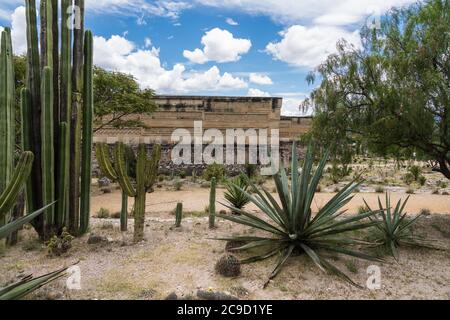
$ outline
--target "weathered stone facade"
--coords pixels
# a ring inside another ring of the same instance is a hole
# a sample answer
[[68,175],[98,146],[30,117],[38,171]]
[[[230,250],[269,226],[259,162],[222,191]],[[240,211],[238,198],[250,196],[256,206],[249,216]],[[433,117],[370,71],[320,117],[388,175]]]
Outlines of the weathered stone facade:
[[[273,130],[279,130],[280,144],[280,155],[284,163],[289,162],[291,142],[308,131],[311,124],[311,117],[291,117],[281,116],[282,98],[252,97],[213,97],[191,96],[157,96],[154,101],[158,107],[157,111],[150,115],[134,115],[133,119],[139,119],[145,123],[148,128],[135,128],[125,129],[105,128],[96,133],[94,141],[105,141],[112,144],[120,138],[136,142],[140,141],[149,144],[160,143],[163,147],[162,169],[169,171],[182,169],[189,172],[194,166],[179,166],[175,168],[171,160],[171,150],[178,141],[172,141],[172,134],[177,129],[185,129],[186,134],[190,134],[193,140],[196,136],[194,130],[194,122],[202,122],[203,133],[209,129],[218,129],[225,135],[227,129],[243,129],[250,136],[245,139],[250,139],[252,128],[259,132],[266,129],[269,140]],[[198,164],[197,168],[201,171],[204,166]]]

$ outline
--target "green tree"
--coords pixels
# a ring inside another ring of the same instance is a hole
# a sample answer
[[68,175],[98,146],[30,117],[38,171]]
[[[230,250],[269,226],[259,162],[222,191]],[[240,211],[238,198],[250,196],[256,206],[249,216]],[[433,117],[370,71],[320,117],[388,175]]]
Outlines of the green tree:
[[94,67],[94,86],[95,132],[107,126],[111,126],[120,128],[127,127],[146,126],[139,118],[139,114],[151,114],[156,108],[153,100],[154,96],[154,91],[150,89],[141,89],[135,78],[131,75],[118,72],[108,71],[98,67]]
[[450,179],[450,120],[449,109],[450,93],[449,73],[450,13],[449,2],[445,0],[431,0],[424,3],[418,3],[403,9],[392,9],[382,20],[380,29],[364,28],[361,32],[362,49],[341,41],[337,45],[338,52],[332,55],[313,73],[308,76],[308,81],[312,83],[317,78],[323,79],[320,85],[305,103],[309,107],[314,106],[316,114],[313,124],[311,138],[322,144],[333,142],[337,147],[362,144],[370,150],[379,154],[397,156],[414,152],[432,162],[433,169]]

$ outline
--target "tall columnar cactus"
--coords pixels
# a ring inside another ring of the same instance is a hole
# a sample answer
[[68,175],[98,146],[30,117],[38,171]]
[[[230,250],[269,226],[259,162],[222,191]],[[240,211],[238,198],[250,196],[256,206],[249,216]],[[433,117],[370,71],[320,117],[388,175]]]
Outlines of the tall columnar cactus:
[[[28,62],[27,91],[23,93],[22,109],[28,111],[23,120],[24,145],[28,145],[35,155],[35,163],[27,187],[27,206],[31,211],[57,200],[57,205],[48,209],[45,214],[33,221],[33,225],[42,239],[47,239],[67,226],[73,234],[84,234],[89,226],[91,170],[93,99],[93,54],[92,35],[90,31],[85,32],[82,24],[84,11],[84,0],[61,0],[61,27],[58,26],[58,0],[40,0],[40,37],[38,37],[36,6],[35,0],[26,0],[27,40],[27,58]],[[75,8],[73,12],[82,16],[74,16],[69,10]],[[74,103],[76,111],[71,110]],[[73,117],[75,111],[78,117]]]
[[108,178],[118,181],[123,191],[130,197],[134,197],[134,242],[142,241],[144,237],[145,213],[146,195],[152,188],[157,179],[159,163],[161,155],[161,145],[154,145],[151,157],[149,160],[148,158],[145,144],[139,144],[136,162],[136,170],[135,177],[130,177],[127,168],[125,158],[125,147],[122,142],[118,142],[115,147],[114,152],[114,161],[110,161],[108,145],[100,143],[96,145],[96,154],[99,165],[102,171]]
[[176,227],[178,228],[181,227],[182,218],[183,214],[183,207],[182,203],[178,203],[175,211],[175,215],[176,219],[175,226]]
[[214,176],[211,180],[210,198],[209,201],[209,228],[211,229],[215,228],[215,224],[216,208],[215,203],[216,205],[216,179]]

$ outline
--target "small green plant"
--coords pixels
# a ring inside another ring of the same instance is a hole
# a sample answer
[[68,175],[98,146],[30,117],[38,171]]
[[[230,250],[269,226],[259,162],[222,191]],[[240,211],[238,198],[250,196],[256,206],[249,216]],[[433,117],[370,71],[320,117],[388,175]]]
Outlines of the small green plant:
[[422,186],[423,186],[425,185],[427,180],[425,176],[420,176],[418,179],[418,183]]
[[174,184],[174,190],[176,191],[180,191],[182,189],[183,183],[181,180],[176,180]]
[[66,230],[68,229],[64,228],[63,231],[60,236],[54,235],[50,240],[47,245],[48,254],[51,256],[60,256],[66,253],[72,246],[72,240],[75,238]]
[[[241,209],[250,202],[249,198],[246,193],[248,189],[248,183],[247,180],[249,179],[242,174],[237,177],[229,180],[226,183],[226,191],[224,196],[227,201],[231,206],[236,208]],[[239,214],[239,212],[233,211],[233,214]]]
[[[418,214],[415,218],[408,220],[407,218],[407,214],[404,210],[409,199],[409,196],[403,203],[400,198],[395,207],[391,206],[390,196],[386,194],[385,206],[383,207],[380,197],[378,203],[380,212],[380,216],[372,216],[368,218],[374,222],[379,222],[374,225],[375,228],[370,240],[377,244],[377,246],[384,246],[389,253],[397,260],[399,256],[398,252],[398,248],[402,246],[419,246],[433,248],[432,243],[418,236],[414,236],[411,229],[413,226],[424,214]],[[366,205],[370,210],[370,207],[364,199]]]
[[247,177],[252,178],[257,174],[257,165],[253,164],[246,163],[244,168]]
[[96,214],[95,217],[99,219],[108,219],[110,217],[110,213],[109,209],[107,209],[102,207],[102,208],[99,209]]
[[414,176],[409,172],[407,173],[403,176],[403,180],[405,183],[405,184],[409,185],[413,183],[414,181]]
[[178,174],[181,179],[185,179],[187,175],[186,171],[184,170],[179,171],[179,174]]
[[160,182],[164,182],[165,180],[165,176],[163,175],[159,175],[158,178],[159,183]]
[[440,180],[438,184],[440,188],[444,189],[448,187],[448,183],[445,181]]
[[207,167],[203,173],[203,178],[207,181],[211,181],[212,178],[215,177],[217,181],[221,181],[226,175],[226,171],[225,166],[221,164],[214,163],[212,164],[207,166]]
[[375,188],[375,192],[378,193],[384,193],[385,190],[384,189],[382,186],[378,186]]
[[414,180],[414,181],[418,181],[422,171],[420,167],[416,165],[414,165],[410,167],[408,171],[412,176]]

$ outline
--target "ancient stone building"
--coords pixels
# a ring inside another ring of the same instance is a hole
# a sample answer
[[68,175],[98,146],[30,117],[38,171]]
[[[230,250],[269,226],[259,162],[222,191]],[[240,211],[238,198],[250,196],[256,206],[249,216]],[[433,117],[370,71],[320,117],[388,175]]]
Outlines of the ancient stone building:
[[183,96],[155,96],[155,102],[158,107],[157,111],[150,115],[135,115],[134,118],[138,118],[146,124],[146,128],[135,128],[125,129],[105,128],[96,133],[95,140],[115,143],[119,138],[135,142],[140,141],[149,144],[160,143],[163,147],[163,166],[168,168],[172,167],[170,163],[171,150],[177,142],[172,139],[172,135],[176,129],[184,129],[185,133],[195,137],[194,122],[201,122],[203,133],[209,129],[218,129],[225,135],[227,129],[242,129],[251,134],[251,129],[256,129],[260,134],[261,130],[267,130],[269,139],[274,130],[279,130],[279,134],[281,158],[286,163],[289,159],[291,142],[309,130],[312,118],[308,116],[302,117],[291,117],[281,116],[282,98],[254,97]]

